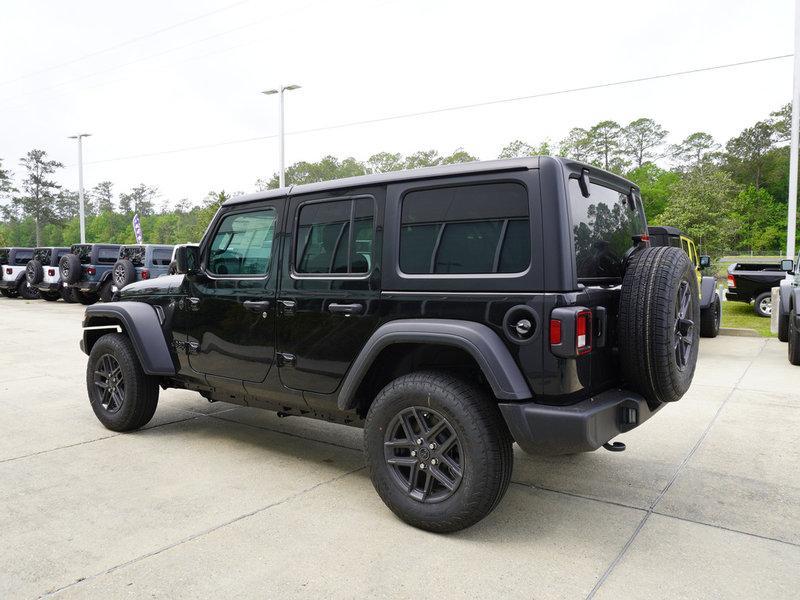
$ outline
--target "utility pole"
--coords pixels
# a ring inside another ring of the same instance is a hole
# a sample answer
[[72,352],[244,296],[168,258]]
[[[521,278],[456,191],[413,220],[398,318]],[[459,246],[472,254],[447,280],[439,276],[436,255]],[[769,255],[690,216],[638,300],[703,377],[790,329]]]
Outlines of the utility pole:
[[796,255],[795,248],[797,213],[798,176],[798,146],[800,135],[800,0],[795,0],[795,42],[791,128],[790,155],[789,190],[788,199],[788,212],[786,258],[794,259]]
[[85,204],[84,195],[83,172],[82,145],[82,138],[91,136],[91,134],[86,133],[70,136],[69,139],[76,139],[78,143],[78,165],[79,187],[79,211],[80,233],[80,243],[85,244]]
[[292,84],[287,86],[280,85],[278,89],[263,90],[263,94],[268,95],[279,94],[279,184],[280,189],[285,187],[285,171],[284,148],[284,92],[298,89],[302,86]]

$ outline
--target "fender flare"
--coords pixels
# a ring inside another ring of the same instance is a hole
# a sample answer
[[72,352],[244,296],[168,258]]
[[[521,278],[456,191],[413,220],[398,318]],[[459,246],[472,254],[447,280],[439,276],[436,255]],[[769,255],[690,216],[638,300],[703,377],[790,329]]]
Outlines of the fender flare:
[[130,339],[145,373],[149,375],[168,376],[176,374],[176,369],[156,311],[151,305],[141,302],[122,301],[91,305],[86,308],[83,324],[84,329],[81,347],[85,353],[89,354],[96,337],[88,327],[98,327],[119,325]]
[[475,359],[497,398],[503,400],[526,400],[532,397],[531,391],[516,362],[500,337],[486,325],[469,321],[441,319],[403,319],[389,322],[379,327],[365,344],[349,370],[340,388],[337,403],[341,411],[355,408],[355,393],[363,378],[367,374],[375,359],[382,350],[390,345],[404,343],[417,343],[454,346],[467,352]]
[[[779,314],[783,316],[789,315],[792,304],[792,298],[793,292],[797,292],[800,288],[795,288],[791,285],[791,281],[785,279],[780,282],[779,289]],[[795,302],[794,305],[797,306],[797,297],[794,297]]]
[[701,280],[701,289],[700,308],[704,309],[711,305],[716,293],[716,279],[711,276],[703,276]]

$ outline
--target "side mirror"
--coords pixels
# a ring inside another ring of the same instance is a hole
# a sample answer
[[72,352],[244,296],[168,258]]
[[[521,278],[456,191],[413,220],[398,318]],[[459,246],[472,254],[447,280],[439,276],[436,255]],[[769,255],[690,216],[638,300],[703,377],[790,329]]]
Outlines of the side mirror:
[[589,177],[589,173],[588,169],[582,169],[582,171],[578,181],[582,196],[588,198],[590,195],[589,187],[590,183]]
[[780,264],[781,264],[780,270],[785,271],[790,273],[794,271],[794,261],[791,259],[783,259]]
[[175,257],[177,273],[191,275],[197,272],[199,264],[199,254],[197,246],[181,246],[176,249]]
[[707,255],[701,255],[699,258],[699,264],[700,268],[706,268],[711,266],[711,257]]

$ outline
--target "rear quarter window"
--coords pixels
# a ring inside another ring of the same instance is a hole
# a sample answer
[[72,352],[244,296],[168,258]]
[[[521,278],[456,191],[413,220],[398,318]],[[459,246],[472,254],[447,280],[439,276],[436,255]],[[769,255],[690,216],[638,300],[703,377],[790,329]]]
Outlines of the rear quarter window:
[[116,262],[119,257],[119,249],[113,248],[100,248],[97,254],[98,258],[97,259],[98,264],[112,264]]
[[23,266],[27,264],[33,257],[33,250],[17,250],[14,254],[14,264],[17,266]]
[[169,266],[172,256],[172,249],[153,249],[153,257],[152,261],[154,266]]
[[507,182],[485,183],[412,191],[406,194],[402,202],[400,240],[400,270],[408,274],[471,274],[516,273],[525,271],[531,262],[531,244],[527,188],[519,183]]

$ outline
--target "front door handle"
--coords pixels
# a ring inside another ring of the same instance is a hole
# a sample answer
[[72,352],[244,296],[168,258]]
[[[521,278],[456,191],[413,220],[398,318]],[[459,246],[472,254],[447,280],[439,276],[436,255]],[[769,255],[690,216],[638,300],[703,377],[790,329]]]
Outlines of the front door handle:
[[355,314],[360,314],[363,310],[363,304],[359,303],[346,304],[332,303],[328,305],[328,309],[331,313],[340,314],[350,315]]
[[243,306],[248,310],[255,312],[262,312],[267,310],[270,306],[270,301],[252,301],[248,300],[243,302]]

